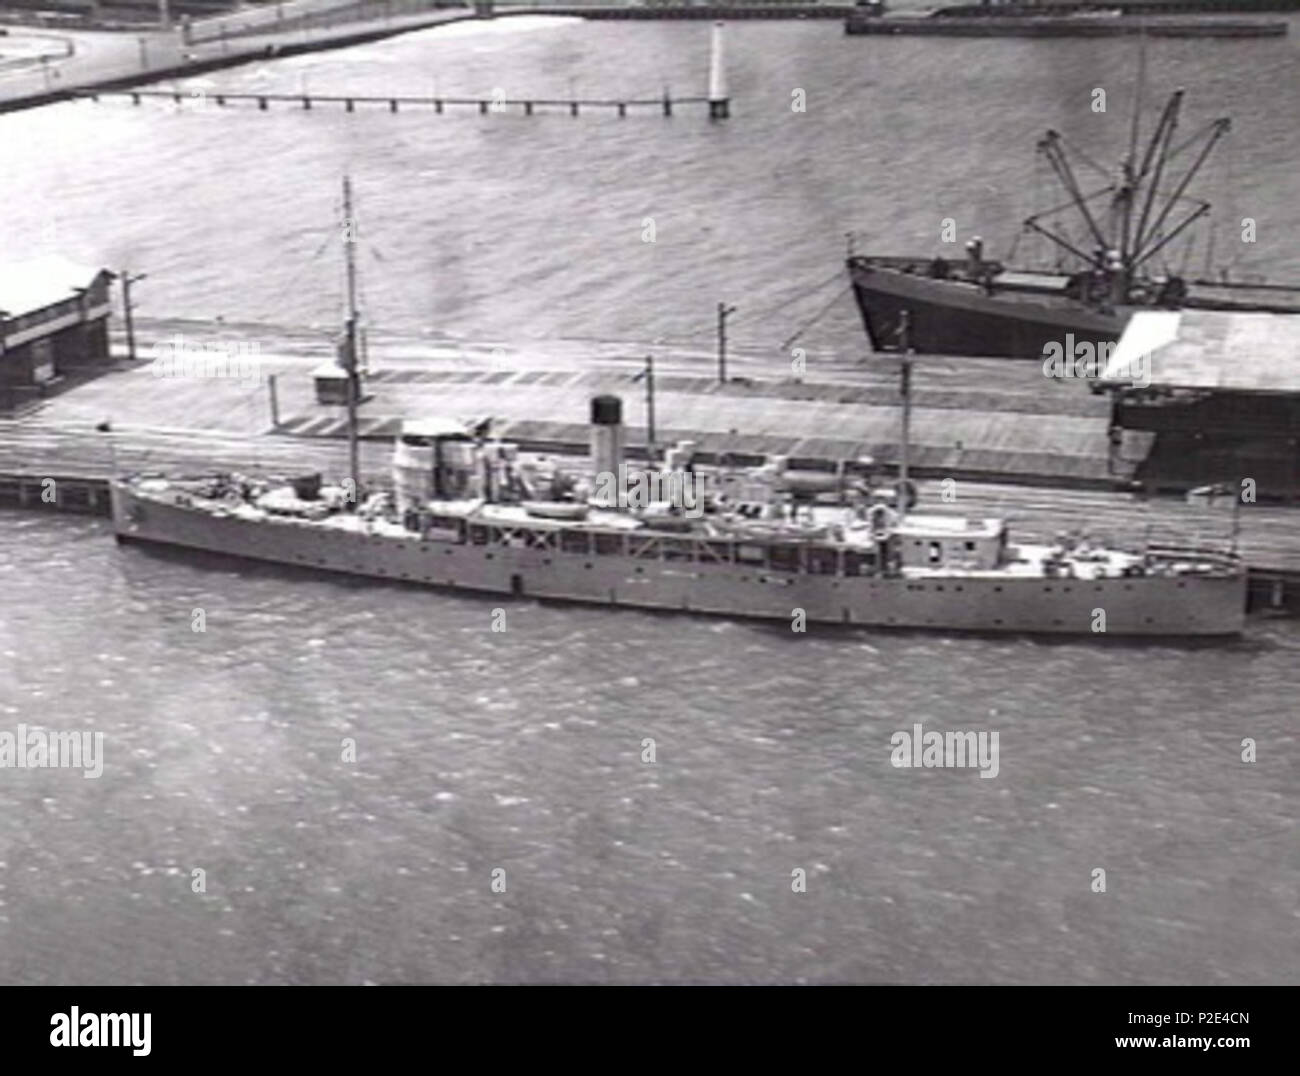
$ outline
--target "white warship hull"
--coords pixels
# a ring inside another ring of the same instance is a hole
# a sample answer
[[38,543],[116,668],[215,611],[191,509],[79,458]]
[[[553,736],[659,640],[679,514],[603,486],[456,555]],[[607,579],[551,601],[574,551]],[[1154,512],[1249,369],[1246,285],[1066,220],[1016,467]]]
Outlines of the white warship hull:
[[139,494],[129,483],[112,483],[113,524],[119,539],[159,544],[331,572],[507,596],[791,621],[801,609],[807,622],[899,628],[1094,636],[1103,634],[1098,611],[1104,612],[1104,636],[1232,636],[1243,631],[1246,601],[1245,574],[1046,579],[1005,573],[906,573],[853,576],[771,570],[762,564],[712,563],[686,556],[563,551],[558,527],[553,544],[537,548],[377,533],[298,520],[220,515],[171,502],[168,497]]

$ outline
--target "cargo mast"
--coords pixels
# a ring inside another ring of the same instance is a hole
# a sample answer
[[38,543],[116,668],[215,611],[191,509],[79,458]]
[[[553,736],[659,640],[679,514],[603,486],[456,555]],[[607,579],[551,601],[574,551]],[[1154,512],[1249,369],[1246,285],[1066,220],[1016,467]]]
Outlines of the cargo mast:
[[340,364],[347,374],[347,424],[349,455],[349,476],[352,484],[349,504],[355,510],[360,494],[358,437],[357,432],[357,410],[360,394],[360,388],[357,362],[358,316],[356,301],[355,228],[350,177],[345,175],[343,182],[343,236],[346,270],[347,312],[344,337],[340,349]]

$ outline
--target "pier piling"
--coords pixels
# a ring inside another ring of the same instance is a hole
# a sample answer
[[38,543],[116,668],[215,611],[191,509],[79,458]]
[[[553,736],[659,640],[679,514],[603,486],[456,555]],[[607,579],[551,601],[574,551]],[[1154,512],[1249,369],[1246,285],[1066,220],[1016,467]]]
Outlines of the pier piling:
[[[341,103],[346,113],[355,113],[361,105],[387,106],[389,113],[399,113],[401,104],[432,105],[436,114],[447,112],[447,106],[477,107],[478,115],[485,115],[519,106],[526,117],[535,115],[538,107],[555,110],[566,109],[571,117],[581,117],[584,106],[594,112],[612,108],[620,119],[626,117],[638,108],[648,113],[661,112],[664,117],[672,117],[677,106],[707,104],[709,117],[715,119],[728,118],[729,110],[725,76],[719,75],[716,66],[710,77],[710,95],[673,98],[666,86],[661,97],[640,98],[617,100],[605,98],[513,98],[496,104],[490,99],[481,98],[375,97],[339,94],[314,96],[307,90],[289,94],[224,92],[212,95],[220,107],[237,105],[241,101],[255,102],[258,111],[268,111],[272,102],[297,106],[304,111],[312,111],[317,103],[332,104]],[[99,101],[104,96],[130,97],[133,105],[140,105],[143,98],[169,99],[180,106],[188,95],[202,100],[202,94],[189,95],[169,90],[124,90],[73,91],[74,97]]]

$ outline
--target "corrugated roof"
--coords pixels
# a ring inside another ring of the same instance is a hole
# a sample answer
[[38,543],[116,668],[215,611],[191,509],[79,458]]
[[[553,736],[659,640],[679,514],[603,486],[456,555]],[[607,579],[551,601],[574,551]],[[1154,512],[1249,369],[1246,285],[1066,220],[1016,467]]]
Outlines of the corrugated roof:
[[1142,311],[1133,315],[1108,363],[1103,380],[1126,384],[1140,384],[1149,376],[1150,385],[1172,388],[1200,388],[1239,392],[1300,393],[1300,316],[1268,313],[1243,313],[1190,310],[1182,311]]
[[18,317],[68,299],[74,294],[74,289],[88,287],[102,270],[75,263],[56,255],[47,255],[22,261],[0,263],[0,310],[4,310],[9,317]]

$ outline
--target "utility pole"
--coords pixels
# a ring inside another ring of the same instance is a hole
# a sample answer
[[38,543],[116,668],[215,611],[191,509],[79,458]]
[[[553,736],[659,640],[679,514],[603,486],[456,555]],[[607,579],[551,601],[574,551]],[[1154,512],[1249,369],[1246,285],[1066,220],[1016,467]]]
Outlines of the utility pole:
[[112,436],[113,430],[110,420],[104,420],[95,425],[95,431],[108,435],[108,444],[110,460],[110,479],[114,479],[118,476],[115,451],[115,442]]
[[125,327],[127,336],[128,358],[133,362],[136,358],[133,316],[133,305],[131,299],[130,289],[132,285],[147,278],[147,274],[132,276],[128,270],[123,270],[120,274],[123,296],[123,303]]
[[901,415],[901,440],[899,460],[898,509],[900,521],[907,511],[907,501],[910,437],[912,351],[910,333],[910,310],[900,310],[899,335],[902,352],[900,373]]
[[343,178],[343,232],[347,277],[347,318],[341,358],[343,367],[347,374],[347,419],[350,477],[352,481],[351,509],[356,509],[360,494],[359,473],[359,455],[357,429],[357,409],[360,391],[357,363],[357,331],[355,246],[354,223],[352,211],[352,193],[350,177]]
[[647,462],[652,464],[656,454],[655,445],[654,379],[654,361],[652,356],[647,356],[645,374],[647,393]]
[[727,380],[726,371],[726,320],[728,316],[736,311],[736,307],[727,305],[720,301],[717,305],[718,324],[717,328],[718,342],[718,382],[725,384]]
[[632,384],[644,380],[646,387],[646,423],[647,433],[646,448],[647,462],[652,463],[655,457],[655,423],[654,400],[654,361],[652,356],[647,355],[644,369],[632,377]]
[[269,374],[267,380],[272,424],[272,428],[278,430],[280,424],[278,402],[276,374]]

